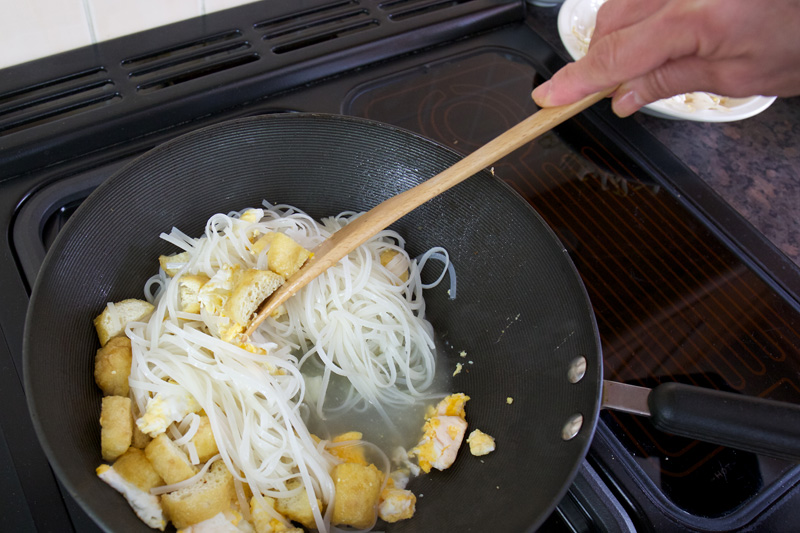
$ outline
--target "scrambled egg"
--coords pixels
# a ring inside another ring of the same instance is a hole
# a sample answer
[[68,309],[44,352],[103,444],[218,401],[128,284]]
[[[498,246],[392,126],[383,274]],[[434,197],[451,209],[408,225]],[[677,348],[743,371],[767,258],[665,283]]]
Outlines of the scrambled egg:
[[475,456],[483,456],[495,450],[495,441],[493,437],[475,428],[470,434],[467,440],[470,447],[470,452]]
[[236,276],[239,266],[223,265],[199,290],[198,298],[201,304],[208,312],[219,316],[236,283]]
[[[239,216],[238,220],[234,218],[233,221],[233,232],[237,233],[246,229],[253,224],[259,222],[264,216],[264,210],[259,208],[257,209],[249,209],[245,211]],[[247,234],[247,239],[253,242],[260,232],[256,229],[251,229]]]
[[[457,393],[448,396],[441,400],[434,410],[434,414],[439,415],[455,416],[465,418],[466,414],[465,407],[466,402],[471,398],[463,393]],[[432,415],[428,415],[429,418]]]
[[264,214],[264,210],[259,208],[257,209],[249,209],[244,212],[240,216],[239,220],[243,221],[249,224],[255,223],[259,221],[263,218]]
[[122,494],[126,499],[138,517],[150,527],[163,531],[165,529],[167,522],[164,517],[158,496],[153,495],[140,489],[120,476],[113,468],[108,465],[101,465],[96,470],[98,477]]
[[420,468],[427,473],[433,468],[443,470],[451,466],[455,460],[466,431],[467,425],[465,418],[465,404],[470,398],[462,393],[447,396],[434,408],[430,410],[423,428],[423,436],[418,445],[409,452],[409,456],[417,456]]
[[380,518],[385,521],[391,523],[406,519],[413,517],[415,512],[416,496],[410,491],[388,486],[381,492],[381,500],[378,507],[378,513]]
[[240,269],[240,265],[224,265],[199,289],[197,299],[204,310],[219,318],[214,322],[210,323],[211,333],[228,342],[232,340],[244,331],[244,327],[233,320],[225,314],[224,307],[236,285]]
[[154,438],[165,431],[171,423],[180,421],[190,413],[200,412],[201,407],[189,393],[184,393],[166,395],[158,393],[147,401],[145,412],[136,422],[137,427],[143,432]]

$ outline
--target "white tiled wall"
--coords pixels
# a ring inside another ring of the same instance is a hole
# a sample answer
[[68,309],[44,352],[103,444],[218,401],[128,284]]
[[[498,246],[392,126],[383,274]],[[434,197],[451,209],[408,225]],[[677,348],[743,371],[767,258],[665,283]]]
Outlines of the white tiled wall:
[[82,46],[212,12],[248,3],[256,0],[0,0],[0,68],[9,66]]

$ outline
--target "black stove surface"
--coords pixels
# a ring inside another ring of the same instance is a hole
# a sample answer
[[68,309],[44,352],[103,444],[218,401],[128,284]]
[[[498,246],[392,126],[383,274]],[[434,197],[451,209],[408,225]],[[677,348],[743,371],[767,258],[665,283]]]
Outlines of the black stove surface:
[[[0,127],[11,141],[3,147],[2,214],[8,232],[0,265],[9,303],[0,312],[1,395],[7,409],[0,413],[0,477],[9,512],[3,512],[4,530],[92,530],[93,524],[56,482],[36,441],[25,409],[22,385],[21,338],[28,293],[47,249],[68,216],[97,185],[132,158],[159,143],[201,125],[254,114],[303,111],[342,113],[388,122],[421,133],[466,154],[536,110],[529,96],[533,84],[551,74],[561,61],[525,18],[524,3],[453,2],[449,14],[440,2],[401,2],[390,13],[373,2],[325,3],[294,16],[264,17],[261,2],[222,14],[199,33],[193,22],[174,25],[174,43],[157,51],[120,55],[121,61],[79,70],[81,76],[61,76],[58,85],[90,82],[93,104],[55,112],[48,91],[57,82],[30,84],[28,93],[0,88]],[[606,378],[649,386],[665,381],[679,381],[800,403],[800,388],[795,382],[800,361],[800,276],[775,255],[753,253],[739,244],[759,237],[636,124],[615,119],[603,103],[495,164],[495,173],[535,206],[566,244],[590,294],[600,326]],[[604,412],[590,454],[569,492],[542,531],[665,531],[792,530],[800,525],[798,469],[792,464],[659,433],[644,419]],[[438,33],[393,27],[391,23],[406,24],[425,6]],[[382,42],[394,44],[396,51],[375,50],[374,41],[365,37],[375,22],[392,28]],[[278,60],[269,70],[253,70],[263,59],[265,43]],[[60,140],[57,134],[74,120],[81,133]],[[299,34],[298,21],[314,29],[317,41]],[[351,48],[336,48],[339,39],[364,39]],[[117,67],[124,71],[123,82],[112,76]],[[105,124],[91,113],[107,113]]]

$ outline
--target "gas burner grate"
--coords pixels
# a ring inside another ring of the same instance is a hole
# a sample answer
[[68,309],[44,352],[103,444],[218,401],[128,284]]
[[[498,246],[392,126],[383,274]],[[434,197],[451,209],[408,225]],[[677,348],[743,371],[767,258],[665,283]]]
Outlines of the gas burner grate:
[[[296,87],[315,83],[370,64],[438,45],[519,20],[525,16],[525,2],[489,0],[420,0],[382,3],[378,0],[313,0],[300,7],[288,0],[250,4],[67,52],[4,70],[4,76],[0,76],[0,132],[16,134],[7,137],[4,152],[11,154],[4,169],[10,177],[38,168],[43,137],[47,137],[49,161],[66,161],[117,144],[217,114],[242,102],[264,99]],[[170,105],[170,113],[153,111]],[[145,121],[136,120],[139,114],[148,115]],[[85,64],[98,65],[87,70]]]
[[394,0],[385,2],[379,5],[380,9],[387,12],[391,21],[401,21],[417,17],[424,16],[430,13],[447,9],[474,1],[474,0]]
[[81,111],[86,111],[102,106],[121,98],[113,81],[105,68],[95,67],[17,89],[0,95],[0,133],[9,134],[24,128],[31,127],[50,121],[62,119],[71,114]]

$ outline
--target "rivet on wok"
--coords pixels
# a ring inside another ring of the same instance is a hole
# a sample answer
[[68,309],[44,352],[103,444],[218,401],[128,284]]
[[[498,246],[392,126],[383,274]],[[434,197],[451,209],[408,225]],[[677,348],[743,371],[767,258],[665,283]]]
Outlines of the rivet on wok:
[[578,383],[585,375],[587,367],[587,361],[585,357],[579,356],[573,360],[570,364],[568,372],[568,380],[572,383]]
[[582,426],[583,422],[583,416],[580,414],[575,414],[569,418],[567,422],[564,426],[562,430],[562,439],[566,441],[570,440],[576,436],[580,430]]

